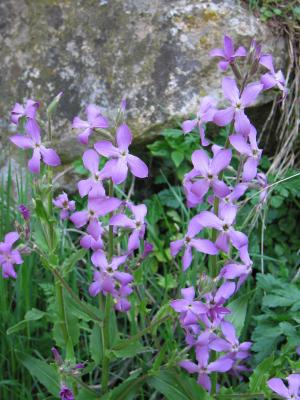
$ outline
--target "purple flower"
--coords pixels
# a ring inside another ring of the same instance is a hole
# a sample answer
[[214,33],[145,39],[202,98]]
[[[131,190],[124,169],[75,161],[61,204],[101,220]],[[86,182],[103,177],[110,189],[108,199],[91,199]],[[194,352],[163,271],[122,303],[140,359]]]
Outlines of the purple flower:
[[94,273],[94,282],[90,286],[89,291],[92,296],[96,296],[98,293],[103,292],[104,294],[111,293],[113,296],[115,293],[115,287],[118,282],[121,285],[127,285],[133,280],[133,276],[131,274],[119,271],[118,270],[119,266],[123,264],[128,257],[124,256],[113,257],[109,264],[104,254],[101,250],[97,250],[92,256],[92,261],[93,265],[99,268],[99,272],[97,269]]
[[214,372],[227,372],[232,368],[234,361],[226,356],[219,357],[216,361],[209,363],[209,353],[207,347],[201,347],[196,349],[197,365],[189,360],[180,361],[179,365],[183,368],[190,373],[198,373],[198,383],[203,387],[209,392],[211,391],[211,381],[209,375]]
[[218,111],[215,113],[214,120],[215,123],[220,126],[224,126],[228,124],[233,120],[235,121],[235,128],[236,132],[242,134],[246,136],[249,134],[251,125],[249,120],[244,111],[244,109],[253,103],[256,99],[258,95],[263,89],[263,85],[259,83],[254,83],[248,84],[245,88],[242,93],[240,93],[235,80],[229,77],[224,77],[222,83],[223,93],[225,98],[231,102],[231,106],[223,110]]
[[281,397],[287,400],[299,400],[300,398],[299,390],[300,384],[300,374],[291,374],[286,378],[288,382],[288,387],[286,386],[282,380],[283,379],[275,378],[270,379],[267,383],[270,389]]
[[19,234],[16,232],[11,232],[5,235],[4,242],[0,242],[0,264],[2,267],[2,274],[4,278],[12,277],[16,279],[17,275],[14,269],[14,264],[20,264],[24,263],[18,250],[12,250],[13,245],[19,238]]
[[76,129],[82,130],[78,137],[80,143],[84,144],[88,144],[89,135],[90,136],[94,129],[105,129],[109,127],[109,124],[106,118],[101,115],[101,111],[100,107],[99,107],[94,104],[89,104],[86,109],[87,121],[82,120],[77,115],[73,120],[72,127]]
[[252,264],[253,264],[249,256],[248,250],[248,246],[247,245],[240,248],[239,253],[241,259],[243,263],[243,264],[230,261],[226,264],[224,266],[220,272],[220,277],[222,277],[226,279],[234,279],[239,278],[239,281],[237,285],[237,290],[247,278],[252,271]]
[[61,356],[58,351],[55,347],[52,347],[51,350],[53,354],[56,364],[59,366],[63,364],[63,361]]
[[101,235],[102,229],[101,225],[98,219],[99,216],[103,216],[109,213],[118,208],[121,203],[121,200],[111,197],[112,198],[106,197],[108,198],[96,199],[88,199],[88,205],[87,210],[78,211],[73,214],[70,219],[78,229],[87,224],[88,224],[87,233],[92,236],[96,240],[98,240],[100,235]]
[[62,194],[58,195],[58,197],[57,198],[53,200],[53,204],[58,208],[62,209],[60,213],[60,218],[63,220],[67,219],[69,216],[69,212],[73,212],[75,209],[75,201],[71,201],[68,199],[68,195],[64,192]]
[[120,109],[122,113],[125,113],[127,104],[126,97],[124,96],[121,101],[120,105]]
[[100,226],[99,233],[97,239],[94,239],[94,237],[88,234],[84,234],[80,240],[80,246],[86,249],[92,249],[94,252],[103,248],[103,242],[101,237],[104,231],[104,230],[99,222],[99,224],[98,229]]
[[81,197],[88,195],[88,198],[100,198],[105,196],[105,191],[102,182],[104,175],[99,170],[99,166],[100,158],[98,154],[95,150],[90,149],[85,151],[82,158],[83,159],[83,163],[85,167],[91,174],[91,175],[88,179],[82,180],[78,182],[78,187],[79,193]]
[[[224,282],[220,287],[214,294],[210,292],[203,295],[206,301],[206,305],[208,309],[207,317],[214,321],[215,321],[215,326],[218,326],[219,322],[222,320],[225,315],[230,313],[229,309],[224,307],[224,303],[234,294],[236,288],[234,282]],[[203,321],[209,329],[211,324],[211,323],[205,319]],[[208,326],[207,323],[208,322]]]
[[183,270],[185,271],[191,265],[192,261],[192,248],[194,248],[198,251],[207,254],[214,255],[218,253],[218,249],[216,247],[211,241],[206,239],[196,238],[194,237],[202,230],[202,226],[197,222],[197,217],[193,217],[189,223],[188,230],[184,238],[179,240],[174,241],[170,243],[171,253],[172,257],[174,257],[178,254],[182,247],[184,247],[183,264]]
[[126,312],[130,310],[131,306],[131,305],[127,298],[132,292],[133,291],[131,287],[128,285],[122,285],[116,292],[115,296],[114,294],[115,305],[115,309],[121,312]]
[[245,342],[240,344],[236,336],[235,328],[230,322],[226,321],[221,321],[221,329],[225,339],[217,338],[211,341],[209,345],[209,348],[218,352],[226,352],[228,356],[235,360],[239,359],[240,360],[245,359],[249,357],[249,350],[252,344],[251,342]]
[[25,221],[29,221],[31,215],[30,211],[24,204],[20,204],[19,206],[19,210],[23,217]]
[[197,323],[200,314],[206,314],[207,308],[202,302],[198,301],[194,301],[195,295],[195,291],[193,287],[189,287],[181,290],[181,292],[183,299],[171,301],[170,305],[175,311],[180,313],[181,317],[182,325],[185,326]]
[[54,167],[60,165],[60,159],[56,152],[53,149],[47,148],[43,145],[41,141],[40,130],[39,126],[35,120],[29,119],[26,125],[26,131],[29,136],[19,135],[15,135],[10,138],[11,142],[15,144],[18,148],[26,149],[33,148],[33,155],[28,164],[29,170],[33,173],[40,173],[40,163],[42,158],[44,163],[50,166]]
[[216,111],[215,106],[215,100],[208,96],[207,96],[202,99],[197,116],[197,118],[193,120],[187,120],[183,122],[182,127],[185,134],[191,132],[197,125],[198,127],[202,146],[207,146],[211,143],[205,138],[204,124],[207,122],[211,122],[213,119],[215,111]]
[[131,219],[124,214],[118,214],[113,216],[110,220],[109,225],[116,226],[125,228],[133,230],[129,237],[128,242],[128,251],[131,252],[139,248],[140,240],[143,239],[145,232],[145,219],[147,212],[147,207],[143,204],[135,206],[130,204],[129,207],[133,214],[134,218],[135,219]]
[[260,64],[262,65],[270,71],[261,76],[260,82],[263,84],[263,89],[266,90],[276,87],[281,91],[282,91],[284,95],[287,94],[286,82],[283,74],[282,71],[275,72],[275,70],[273,64],[273,60],[271,55],[263,55],[260,59]]
[[139,178],[144,178],[148,176],[148,168],[144,162],[137,157],[129,154],[128,149],[132,141],[132,135],[128,126],[124,123],[117,129],[116,138],[118,148],[114,146],[110,141],[101,141],[96,143],[94,147],[98,153],[106,157],[112,157],[112,159],[107,162],[103,170],[106,173],[110,176],[115,184],[120,184],[127,178],[128,167],[133,175]]
[[22,105],[18,103],[15,104],[11,112],[11,122],[17,125],[19,122],[20,118],[25,117],[28,119],[35,119],[36,112],[40,105],[39,102],[29,99],[28,101],[27,99],[25,106]]
[[249,139],[249,144],[246,139],[243,135],[239,134],[231,135],[229,138],[231,145],[242,155],[246,157],[246,161],[244,165],[243,170],[242,181],[246,182],[250,181],[256,177],[257,173],[257,168],[259,161],[261,157],[262,151],[258,148],[256,140],[256,132],[255,128],[251,124],[250,132],[248,137]]
[[231,150],[223,149],[217,152],[212,159],[209,158],[204,150],[196,150],[192,155],[192,161],[194,169],[184,176],[184,186],[189,203],[195,205],[201,203],[203,198],[211,187],[216,197],[223,197],[229,194],[229,189],[225,183],[218,179],[218,174],[228,166],[231,160]]
[[248,238],[244,233],[237,231],[232,227],[235,221],[237,210],[236,206],[233,206],[229,204],[219,205],[219,214],[218,218],[214,213],[208,211],[204,211],[197,215],[197,222],[204,227],[214,228],[220,232],[220,233],[215,244],[220,249],[225,252],[228,252],[229,248],[229,240],[235,248],[239,249],[244,246],[248,243]]
[[234,63],[236,58],[239,57],[244,57],[248,54],[245,48],[241,46],[235,51],[234,48],[233,42],[231,38],[225,35],[224,38],[224,45],[223,49],[218,48],[214,49],[210,52],[210,56],[213,57],[220,57],[224,59],[224,61],[220,61],[218,65],[219,65],[219,67],[222,71],[226,71],[227,70],[229,65]]
[[60,390],[59,394],[61,399],[62,400],[75,400],[74,394],[73,393],[71,389],[69,388],[64,384],[62,384]]
[[[235,186],[236,187],[230,188],[230,193],[226,196],[221,199],[222,203],[223,204],[227,204],[234,205],[235,202],[241,197],[242,197],[248,188],[248,185],[244,183],[240,183]],[[210,205],[214,203],[210,201]]]
[[144,246],[144,250],[142,255],[141,258],[144,259],[150,254],[152,253],[153,249],[153,245],[150,243],[146,241],[145,240]]

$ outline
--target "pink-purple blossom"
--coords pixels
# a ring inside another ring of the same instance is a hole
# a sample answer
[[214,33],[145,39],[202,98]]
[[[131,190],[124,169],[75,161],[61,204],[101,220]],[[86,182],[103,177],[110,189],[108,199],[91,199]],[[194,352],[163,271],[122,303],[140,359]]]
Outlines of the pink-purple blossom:
[[207,146],[211,143],[205,138],[205,131],[204,127],[205,123],[213,121],[214,113],[215,115],[216,110],[215,108],[216,104],[215,100],[208,96],[207,96],[202,99],[199,109],[197,113],[196,119],[183,121],[182,128],[185,134],[190,132],[197,126],[199,130],[200,137],[202,146]]
[[2,276],[5,278],[13,277],[12,278],[16,279],[17,277],[14,267],[15,264],[19,265],[23,263],[20,253],[17,249],[13,249],[13,246],[19,238],[19,234],[16,232],[11,232],[6,234],[3,242],[0,242],[0,264],[2,268]]
[[227,149],[224,149],[217,152],[211,160],[204,150],[196,150],[192,155],[193,170],[184,176],[184,189],[190,206],[195,206],[202,202],[204,197],[210,188],[212,189],[214,194],[218,197],[224,197],[230,193],[230,191],[228,187],[218,176],[220,172],[227,168],[231,160],[231,150]]
[[182,262],[184,272],[191,265],[192,261],[192,248],[198,251],[206,254],[215,255],[218,253],[218,250],[214,243],[207,239],[198,238],[194,237],[204,228],[197,222],[197,215],[189,222],[188,230],[184,238],[182,239],[171,242],[170,246],[171,252],[172,257],[174,257],[179,253],[182,248],[184,248],[184,252]]
[[60,390],[59,395],[61,400],[75,400],[75,398],[73,392],[69,387],[64,384],[62,384]]
[[11,122],[17,125],[18,125],[19,121],[22,117],[24,117],[28,120],[26,121],[27,123],[29,119],[35,119],[36,113],[40,105],[39,102],[34,100],[28,99],[25,104],[25,106],[21,105],[20,103],[16,103],[13,108],[11,112]]
[[242,46],[238,47],[235,51],[234,49],[234,45],[232,39],[226,35],[224,37],[224,44],[223,49],[219,48],[214,49],[210,52],[210,56],[213,57],[219,57],[223,59],[223,60],[218,63],[219,67],[222,71],[226,71],[227,70],[229,65],[232,65],[235,61],[236,58],[240,57],[244,57],[248,54],[247,53],[246,49]]
[[99,170],[99,166],[100,158],[97,152],[93,149],[89,149],[84,152],[82,159],[83,159],[83,163],[85,167],[90,173],[90,177],[86,179],[78,181],[78,190],[81,197],[88,195],[88,198],[94,199],[96,198],[100,198],[105,196],[105,191],[103,185],[104,174]]
[[64,192],[59,195],[53,200],[53,204],[58,208],[61,209],[60,214],[60,218],[63,220],[67,219],[69,216],[70,212],[73,212],[75,209],[75,201],[71,200],[68,199],[68,195]]
[[15,144],[18,147],[24,149],[33,149],[32,158],[29,160],[28,165],[29,170],[33,173],[39,173],[41,160],[46,164],[53,167],[60,165],[60,159],[55,150],[45,147],[41,140],[40,128],[37,122],[33,119],[29,119],[27,124],[25,128],[27,135],[23,135],[19,134],[10,137],[11,142]]
[[72,127],[81,131],[78,137],[80,143],[84,144],[88,144],[89,137],[95,129],[105,129],[109,127],[108,121],[101,113],[101,108],[94,104],[89,104],[86,109],[87,121],[83,120],[77,116],[73,120]]
[[133,175],[139,178],[146,178],[148,175],[148,167],[141,159],[129,153],[128,148],[132,141],[132,134],[128,126],[124,122],[117,130],[116,137],[117,147],[108,141],[103,141],[97,142],[94,146],[97,152],[101,155],[110,158],[103,169],[104,173],[111,177],[114,184],[119,184],[125,181],[129,169]]
[[230,122],[234,120],[234,125],[236,132],[243,135],[248,136],[250,130],[251,124],[249,120],[244,111],[244,109],[254,103],[258,95],[263,89],[263,85],[259,83],[254,82],[247,85],[241,93],[237,85],[235,80],[229,77],[224,77],[222,82],[222,86],[223,92],[225,98],[231,102],[231,106],[223,110],[216,111],[214,117],[214,121],[217,125],[222,126],[228,125]]
[[278,378],[274,378],[270,379],[267,383],[270,389],[282,398],[288,400],[300,400],[300,374],[290,374],[286,379],[288,383],[288,386],[284,383],[282,379]]

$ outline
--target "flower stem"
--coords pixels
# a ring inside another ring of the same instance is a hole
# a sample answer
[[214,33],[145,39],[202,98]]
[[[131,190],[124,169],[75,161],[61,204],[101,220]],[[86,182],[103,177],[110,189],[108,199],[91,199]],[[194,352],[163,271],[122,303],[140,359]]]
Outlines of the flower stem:
[[[110,357],[108,353],[109,346],[110,326],[110,317],[112,310],[112,298],[110,294],[106,295],[105,310],[103,325],[103,350],[102,373],[101,381],[102,387],[102,392],[104,393],[108,390],[109,374],[109,369]],[[108,255],[109,261],[113,257],[113,226],[109,225],[108,248]],[[110,179],[109,186],[109,197],[113,196],[113,183]]]

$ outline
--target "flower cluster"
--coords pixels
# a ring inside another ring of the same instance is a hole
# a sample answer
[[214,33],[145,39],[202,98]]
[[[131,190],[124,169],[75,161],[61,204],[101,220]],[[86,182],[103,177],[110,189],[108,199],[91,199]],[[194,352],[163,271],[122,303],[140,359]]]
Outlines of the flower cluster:
[[[132,293],[131,283],[134,277],[129,273],[127,264],[129,259],[140,246],[140,241],[144,238],[146,225],[145,220],[147,209],[145,205],[135,205],[128,201],[123,201],[113,196],[111,189],[107,195],[105,187],[112,187],[122,184],[126,179],[129,171],[136,177],[145,179],[148,175],[148,169],[145,163],[137,157],[129,153],[129,147],[132,141],[132,134],[128,126],[122,122],[116,130],[116,144],[106,140],[95,143],[94,148],[86,150],[83,155],[83,163],[90,176],[77,184],[80,197],[87,197],[87,209],[74,212],[69,218],[79,230],[85,226],[87,230],[83,233],[80,243],[83,248],[91,249],[92,253],[91,260],[94,267],[93,282],[90,286],[89,292],[92,297],[101,293],[106,296],[109,294],[113,296],[116,310],[127,311],[131,308],[127,297]],[[86,129],[78,135],[81,142],[87,144],[87,138],[96,127],[106,128],[108,124],[107,120],[101,115],[98,107],[90,104],[87,108],[88,123],[83,121],[76,116],[73,122],[73,127]],[[112,256],[108,248],[110,240],[110,235],[118,235],[123,228],[130,232],[126,250],[123,255]],[[101,161],[101,155],[107,159],[103,169],[98,169]],[[124,114],[125,108],[124,101],[121,102],[120,113]],[[66,197],[64,204],[70,211],[70,205]],[[62,203],[58,201],[56,205],[62,208]],[[105,218],[108,214],[110,219]]]
[[[248,237],[236,228],[236,219],[239,208],[239,201],[250,186],[262,189],[260,199],[263,203],[266,199],[266,175],[257,172],[262,152],[257,143],[257,132],[246,114],[245,109],[256,101],[257,96],[264,90],[275,87],[285,93],[284,80],[280,73],[275,74],[271,56],[262,54],[259,46],[253,41],[248,54],[244,47],[239,47],[235,52],[232,40],[225,35],[224,42],[224,49],[216,49],[211,52],[211,56],[224,59],[219,64],[220,70],[225,71],[230,66],[236,78],[224,77],[222,83],[224,97],[230,104],[226,109],[216,110],[214,101],[203,98],[196,120],[188,120],[183,123],[182,128],[185,134],[198,127],[202,146],[207,146],[206,150],[198,149],[192,155],[193,169],[184,176],[183,185],[188,207],[195,208],[206,203],[209,208],[195,215],[190,221],[184,238],[171,242],[171,253],[174,258],[183,249],[182,267],[185,272],[193,262],[192,250],[203,253],[210,256],[209,274],[202,275],[198,282],[198,294],[195,287],[191,286],[181,290],[182,298],[171,302],[171,306],[179,315],[179,321],[185,333],[185,339],[189,349],[194,349],[196,362],[186,359],[178,364],[190,373],[198,373],[198,383],[208,391],[216,391],[217,387],[212,388],[211,374],[229,372],[237,376],[248,369],[243,363],[250,355],[251,342],[240,343],[233,325],[225,318],[231,313],[225,303],[236,293],[252,271],[252,264],[248,249]],[[224,147],[211,145],[211,156],[207,150],[209,143],[205,136],[205,125],[208,121],[220,126],[229,126],[227,139]],[[233,157],[239,158],[239,167],[236,173],[231,166],[230,179],[224,180],[224,171],[229,168]],[[248,82],[258,70],[259,65],[270,70],[257,82]],[[244,58],[243,71],[236,61],[239,57]],[[207,239],[207,233],[211,231],[211,238]]]

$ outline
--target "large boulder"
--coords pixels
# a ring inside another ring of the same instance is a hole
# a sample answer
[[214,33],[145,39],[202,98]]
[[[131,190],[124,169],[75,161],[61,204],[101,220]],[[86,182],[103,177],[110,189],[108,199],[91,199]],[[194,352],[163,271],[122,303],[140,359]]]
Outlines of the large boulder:
[[273,33],[236,0],[73,0],[60,0],[28,1],[7,0],[0,3],[0,45],[1,51],[0,84],[1,90],[0,107],[1,111],[0,128],[2,137],[9,133],[9,112],[15,100],[21,102],[27,98],[40,99],[45,104],[60,91],[64,93],[54,131],[59,151],[65,162],[69,162],[82,153],[82,146],[77,143],[76,134],[72,131],[70,122],[75,115],[82,113],[87,103],[94,102],[101,106],[106,115],[113,115],[123,95],[127,96],[129,122],[136,136],[141,136],[178,116],[183,116],[195,110],[200,98],[209,93],[218,98],[221,78],[216,61],[208,56],[210,49],[222,46],[222,37],[226,33],[233,37],[236,43],[249,45],[251,38],[256,38],[280,60],[284,52],[284,42],[275,37]]

